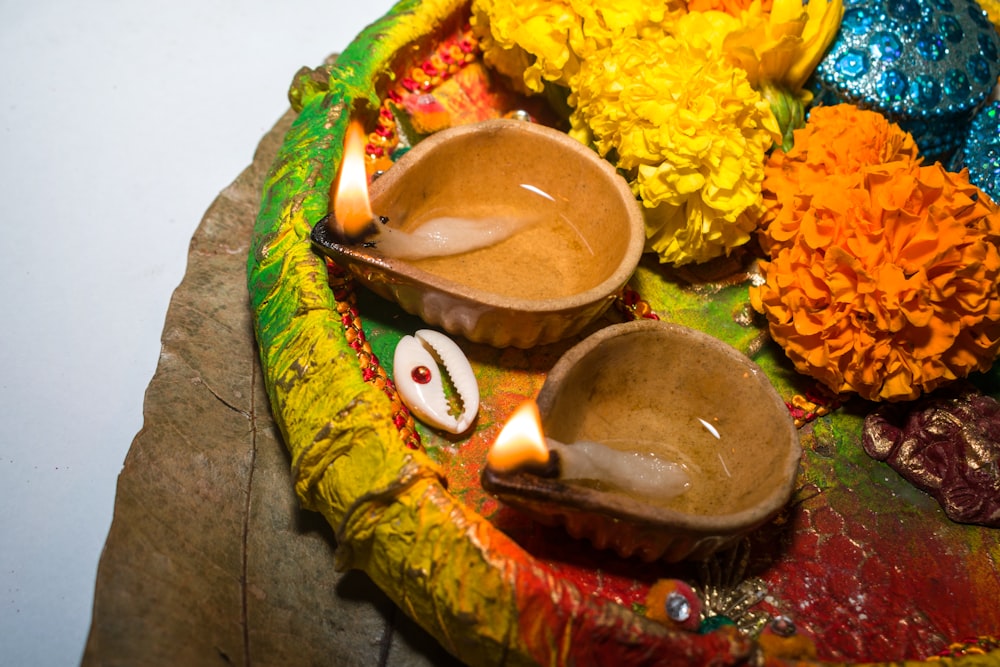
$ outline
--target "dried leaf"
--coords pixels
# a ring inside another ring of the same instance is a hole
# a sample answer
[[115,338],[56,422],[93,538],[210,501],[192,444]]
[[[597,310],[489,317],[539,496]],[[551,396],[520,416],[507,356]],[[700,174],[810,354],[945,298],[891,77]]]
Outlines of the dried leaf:
[[252,165],[212,203],[191,243],[187,273],[173,296],[166,320],[158,369],[146,392],[143,429],[135,438],[119,478],[114,518],[98,571],[91,630],[83,659],[83,665],[185,665],[254,664],[366,666],[446,664],[450,658],[361,572],[335,573],[333,533],[320,515],[299,509],[292,487],[289,458],[272,419],[263,386],[248,304],[245,264],[263,178],[293,118],[289,112],[261,142]]

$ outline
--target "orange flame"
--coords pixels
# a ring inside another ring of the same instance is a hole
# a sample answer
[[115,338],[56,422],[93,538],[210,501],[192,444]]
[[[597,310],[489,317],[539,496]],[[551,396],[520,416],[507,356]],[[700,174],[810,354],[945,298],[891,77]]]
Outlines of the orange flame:
[[345,135],[343,155],[337,177],[333,196],[334,204],[334,217],[341,233],[348,238],[354,238],[362,235],[367,227],[372,224],[373,215],[370,205],[368,189],[368,179],[365,164],[365,134],[362,124],[355,120],[350,123]]
[[541,426],[541,420],[537,404],[532,399],[520,405],[513,413],[498,435],[487,455],[487,465],[496,472],[509,472],[529,465],[545,465],[549,460],[549,450]]

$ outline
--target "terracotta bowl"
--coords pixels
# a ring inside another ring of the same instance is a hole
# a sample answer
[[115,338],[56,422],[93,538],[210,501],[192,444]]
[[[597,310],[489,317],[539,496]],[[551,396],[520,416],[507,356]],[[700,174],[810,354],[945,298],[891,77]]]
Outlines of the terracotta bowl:
[[373,291],[448,332],[498,347],[528,347],[552,342],[580,331],[604,312],[638,265],[645,239],[640,206],[616,170],[593,151],[559,131],[525,121],[493,120],[444,130],[421,141],[371,184],[370,195],[374,214],[388,218],[387,227],[409,232],[437,216],[511,220],[530,218],[533,224],[498,245],[445,259],[412,261],[385,256],[378,247],[342,244],[332,240],[324,224],[315,227],[312,241]]
[[502,474],[484,470],[483,485],[508,504],[519,507],[547,524],[563,524],[570,533],[627,557],[674,562],[688,558],[700,559],[732,544],[773,517],[788,502],[795,483],[801,451],[796,428],[782,399],[758,366],[731,346],[696,330],[659,321],[644,320],[604,328],[567,352],[552,369],[537,398],[546,436],[567,444],[584,441],[599,442],[618,449],[641,449],[685,466],[690,474],[690,489],[671,500],[654,502],[615,491],[577,485],[525,472]]

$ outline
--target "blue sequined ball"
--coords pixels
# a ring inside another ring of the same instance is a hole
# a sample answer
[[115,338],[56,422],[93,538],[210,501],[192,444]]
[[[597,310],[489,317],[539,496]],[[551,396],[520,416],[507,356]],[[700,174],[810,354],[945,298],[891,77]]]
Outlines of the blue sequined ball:
[[969,180],[987,194],[996,202],[1000,202],[1000,102],[994,101],[980,110],[973,119],[961,148],[956,154],[950,167],[950,171],[958,171],[965,167],[969,168]]
[[958,148],[974,113],[985,101],[1000,75],[1000,37],[984,11],[974,0],[845,0],[845,12],[839,34],[813,75],[810,85],[818,104],[852,103],[862,107],[879,111],[911,133],[928,161],[944,160]]

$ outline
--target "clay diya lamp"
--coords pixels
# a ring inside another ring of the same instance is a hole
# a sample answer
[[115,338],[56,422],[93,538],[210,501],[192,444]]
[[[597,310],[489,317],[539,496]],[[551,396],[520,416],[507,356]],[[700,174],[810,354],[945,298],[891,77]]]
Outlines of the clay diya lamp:
[[538,424],[518,413],[506,424],[492,448],[481,478],[484,488],[547,525],[563,525],[572,536],[589,539],[594,545],[648,561],[701,559],[734,543],[775,516],[791,497],[801,454],[797,432],[786,406],[761,369],[742,353],[713,337],[692,329],[660,321],[644,320],[604,328],[568,351],[555,365],[537,397]]
[[560,131],[525,121],[500,119],[460,126],[436,133],[420,142],[370,185],[370,202],[375,221],[368,235],[353,242],[344,241],[328,224],[315,225],[313,244],[376,293],[399,304],[405,310],[453,334],[498,347],[528,347],[552,342],[576,333],[603,314],[638,265],[644,238],[642,212],[627,184],[606,160]]

